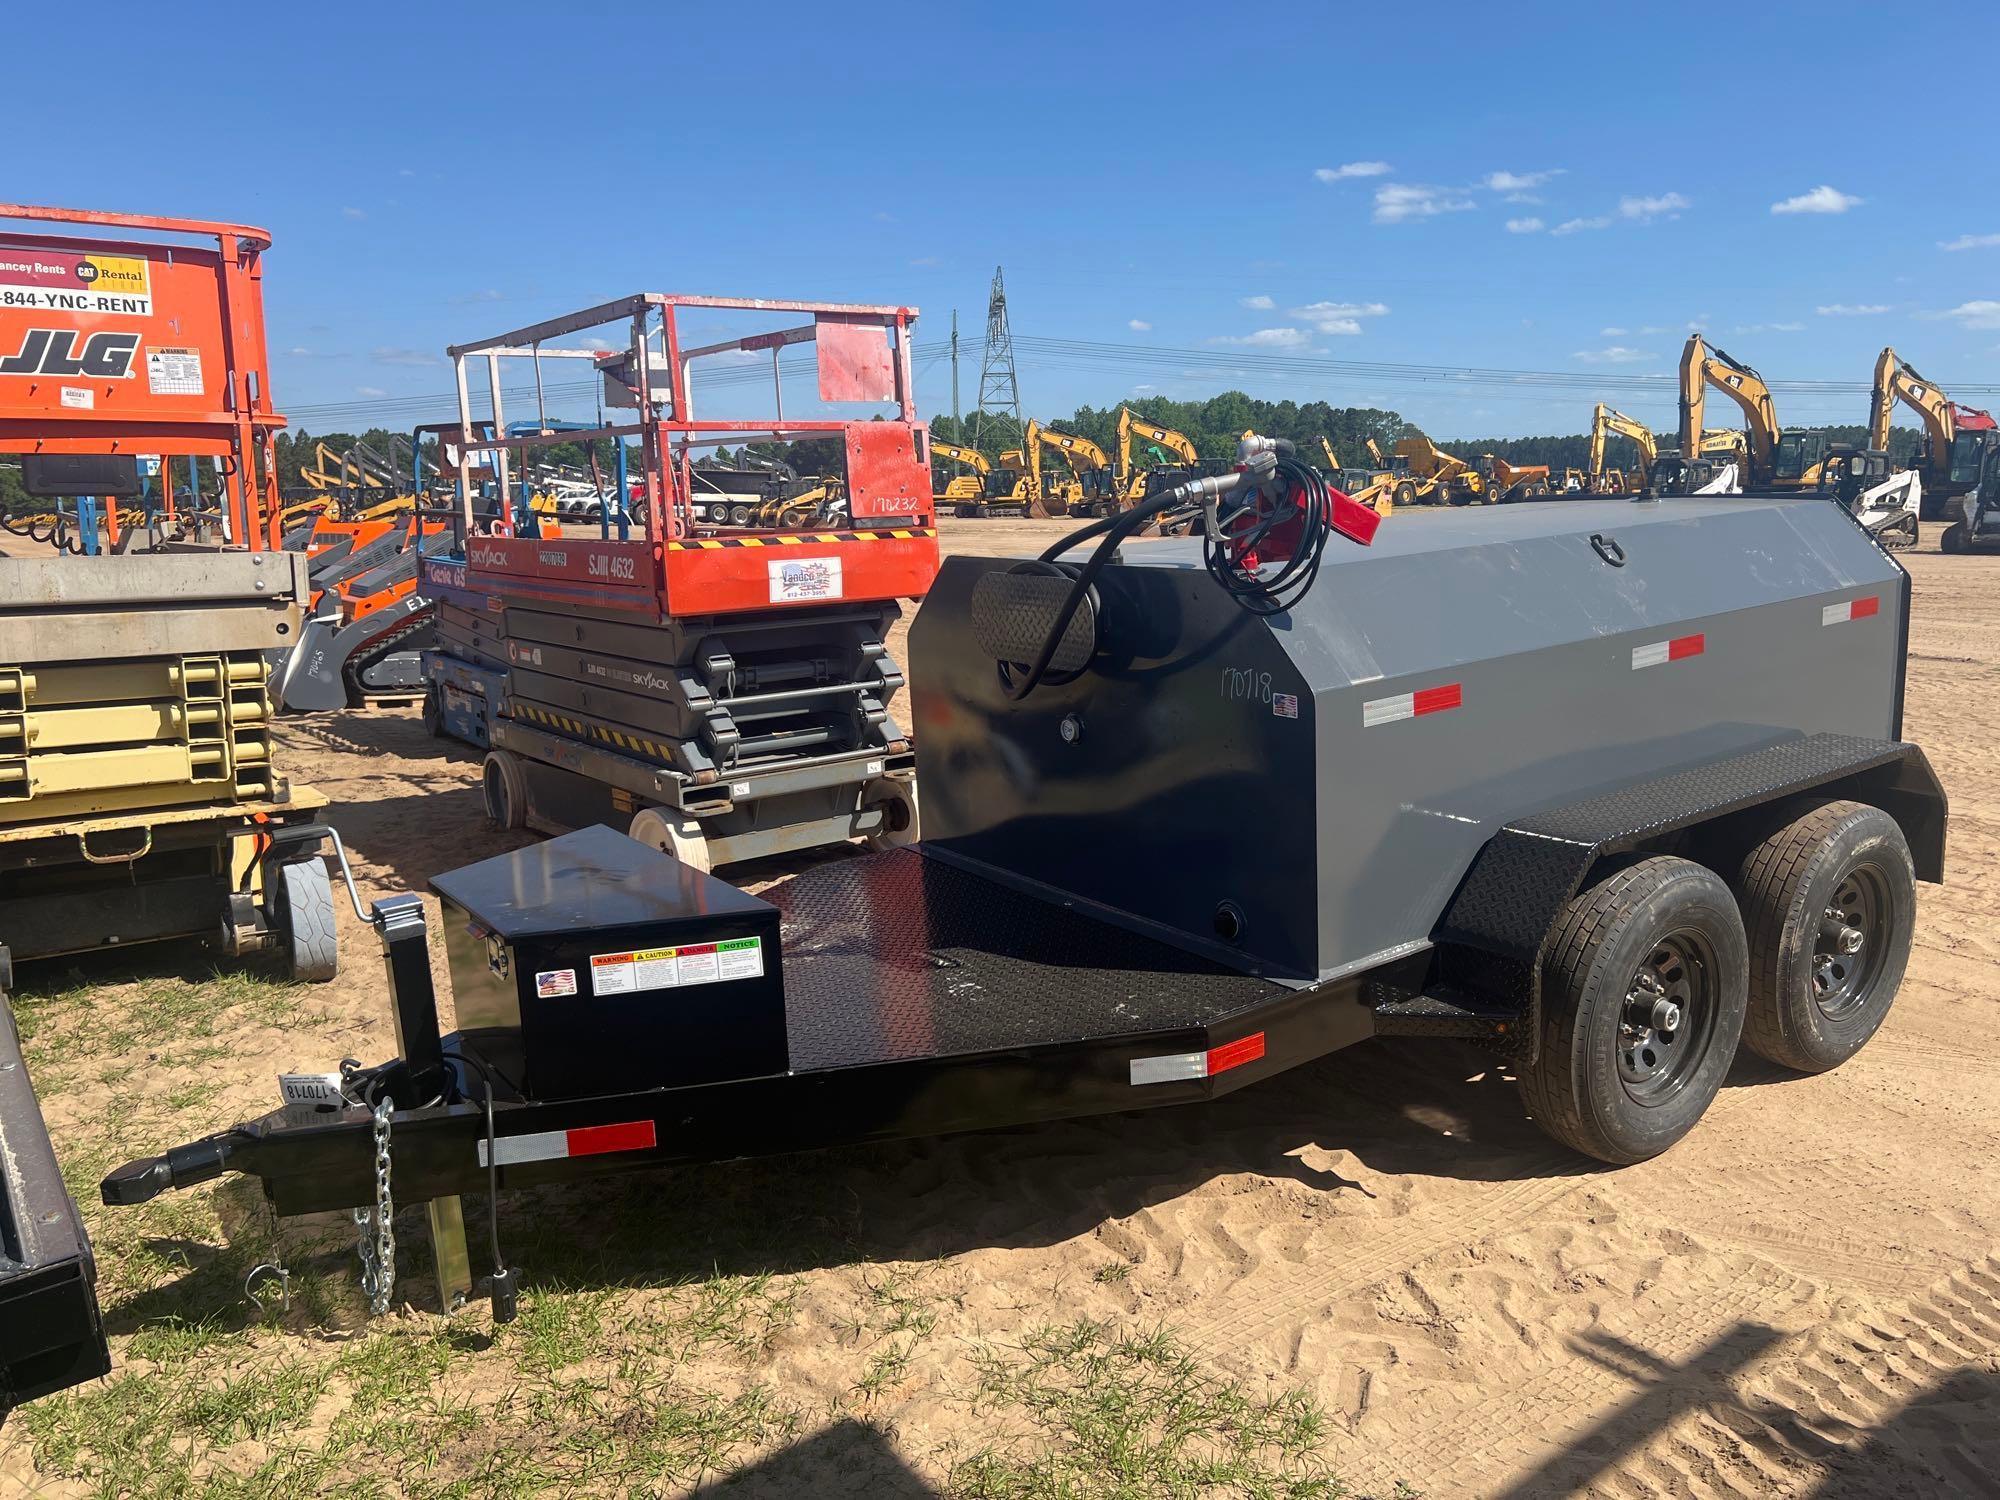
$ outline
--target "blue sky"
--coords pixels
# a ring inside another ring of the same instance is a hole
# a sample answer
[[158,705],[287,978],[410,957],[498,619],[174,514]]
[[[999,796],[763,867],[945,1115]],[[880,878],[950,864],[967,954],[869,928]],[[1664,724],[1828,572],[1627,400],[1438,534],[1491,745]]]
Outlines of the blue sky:
[[[7,193],[32,202],[248,220],[275,232],[265,278],[278,402],[302,426],[367,426],[370,406],[449,390],[442,346],[641,289],[900,302],[921,307],[920,343],[943,339],[954,307],[968,343],[979,339],[993,265],[1005,265],[1016,336],[1119,346],[1115,351],[1023,347],[1019,379],[1031,415],[1159,392],[1185,399],[1236,386],[1261,396],[1393,407],[1442,437],[1581,430],[1595,390],[1328,366],[1325,362],[1582,373],[1633,415],[1671,425],[1671,389],[1633,381],[1670,372],[1691,323],[1775,380],[1863,382],[1885,342],[1949,389],[2000,380],[2000,206],[1985,71],[2000,25],[1991,3],[1619,7],[1546,2],[1496,5],[748,5],[732,7],[542,6],[265,7],[119,8],[115,43],[59,67],[19,67],[10,82]],[[1780,391],[1781,420],[1862,420],[1860,394]],[[926,413],[951,407],[948,364],[926,356],[918,385]],[[978,386],[976,355],[961,371],[968,406]],[[385,426],[415,418],[384,404]]]

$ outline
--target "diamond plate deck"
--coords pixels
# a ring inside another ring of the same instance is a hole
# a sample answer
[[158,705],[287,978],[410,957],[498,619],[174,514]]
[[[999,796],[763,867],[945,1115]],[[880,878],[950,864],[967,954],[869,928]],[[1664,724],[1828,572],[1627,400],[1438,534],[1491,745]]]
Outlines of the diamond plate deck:
[[764,895],[783,913],[784,973],[792,1069],[832,1069],[910,1058],[956,1056],[1204,1025],[1289,991],[941,863],[906,848],[815,867]]

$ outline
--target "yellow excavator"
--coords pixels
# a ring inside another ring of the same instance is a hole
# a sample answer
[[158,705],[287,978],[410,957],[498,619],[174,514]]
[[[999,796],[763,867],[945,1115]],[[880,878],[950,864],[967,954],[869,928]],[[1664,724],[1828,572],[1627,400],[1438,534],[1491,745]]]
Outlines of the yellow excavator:
[[935,493],[934,501],[939,504],[948,503],[956,507],[978,503],[984,495],[987,476],[992,472],[993,464],[978,450],[942,441],[932,437],[929,444],[932,460],[960,464],[972,470],[972,474],[954,474],[948,480],[943,490]]
[[1748,489],[1790,491],[1817,488],[1830,441],[1824,432],[1782,432],[1768,386],[1756,370],[1706,342],[1697,332],[1686,342],[1680,367],[1679,455],[1698,455],[1702,452],[1706,390],[1711,385],[1735,401],[1745,415],[1748,441]]
[[1112,476],[1112,488],[1118,508],[1129,508],[1145,497],[1150,470],[1136,467],[1132,460],[1132,444],[1135,436],[1163,454],[1168,455],[1192,469],[1200,463],[1193,441],[1177,431],[1163,427],[1121,406],[1117,421],[1116,466]]
[[[1657,456],[1657,439],[1648,425],[1600,403],[1594,407],[1587,468],[1589,488],[1596,494],[1636,493],[1645,489]],[[1637,465],[1631,472],[1605,468],[1607,438],[1613,434],[1629,438],[1637,449]]]
[[1031,419],[1025,425],[1023,447],[1004,450],[985,476],[984,494],[976,501],[958,504],[955,515],[983,517],[998,513],[1035,517],[1064,514],[1065,492],[1045,489],[1041,467],[1042,428]]
[[1923,520],[1944,519],[1958,500],[1978,484],[1984,455],[1989,447],[2000,446],[2000,433],[1990,412],[1957,405],[1898,356],[1892,347],[1884,347],[1875,367],[1869,421],[1869,449],[1887,451],[1894,404],[1900,400],[1918,414],[1925,433],[1916,464],[1922,483],[1921,514]]
[[[1369,506],[1385,518],[1393,513],[1396,476],[1387,469],[1342,466],[1328,438],[1322,435],[1319,441],[1328,466],[1327,473],[1334,486],[1359,503]],[[1375,449],[1371,439],[1369,447]]]
[[1042,489],[1044,504],[1053,514],[1111,514],[1119,508],[1118,498],[1112,491],[1112,463],[1104,450],[1088,438],[1031,424],[1041,446],[1061,454],[1069,470],[1069,478],[1059,482],[1043,482]]

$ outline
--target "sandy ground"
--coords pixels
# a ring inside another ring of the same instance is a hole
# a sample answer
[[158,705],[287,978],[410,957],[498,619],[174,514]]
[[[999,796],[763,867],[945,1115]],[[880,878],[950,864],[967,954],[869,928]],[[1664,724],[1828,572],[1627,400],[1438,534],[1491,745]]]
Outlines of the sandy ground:
[[[1696,1136],[1658,1161],[1619,1171],[1600,1169],[1552,1145],[1524,1118],[1513,1087],[1482,1053],[1455,1044],[1371,1042],[1199,1110],[1153,1112],[831,1155],[796,1165],[622,1181],[589,1201],[613,1217],[643,1222],[652,1195],[671,1196],[696,1262],[709,1241],[722,1271],[781,1270],[803,1310],[766,1356],[768,1379],[834,1412],[864,1356],[840,1337],[842,1298],[884,1276],[919,1276],[939,1321],[854,1421],[828,1417],[817,1459],[761,1454],[753,1493],[913,1493],[907,1471],[935,1479],[979,1423],[951,1394],[971,1346],[1071,1316],[1170,1329],[1208,1365],[1255,1392],[1301,1385],[1327,1409],[1326,1456],[1355,1489],[1389,1495],[1400,1481],[1428,1495],[1914,1495],[2000,1493],[2000,1068],[1991,1045],[2000,999],[2000,559],[1941,557],[1929,527],[1917,554],[1907,733],[1926,748],[1953,798],[1948,884],[1923,888],[1916,951],[1896,1011],[1862,1056],[1829,1076],[1798,1079],[1746,1056]],[[431,874],[509,846],[480,820],[474,755],[427,740],[411,712],[294,721],[283,732],[288,772],[328,793],[366,894],[421,887]],[[313,1000],[312,1056],[277,1026],[235,1035],[215,1119],[261,1112],[276,1069],[393,1051],[370,937],[343,911],[344,975]],[[946,544],[955,550],[1024,551],[1060,524],[947,522]],[[794,1243],[780,1233],[800,1209],[785,1193],[841,1217],[840,1234]],[[58,1142],[105,1105],[85,1088],[49,1101]],[[0,1439],[0,1481],[34,1484],[32,1461],[13,1431]],[[736,872],[748,883],[785,874],[760,866]]]

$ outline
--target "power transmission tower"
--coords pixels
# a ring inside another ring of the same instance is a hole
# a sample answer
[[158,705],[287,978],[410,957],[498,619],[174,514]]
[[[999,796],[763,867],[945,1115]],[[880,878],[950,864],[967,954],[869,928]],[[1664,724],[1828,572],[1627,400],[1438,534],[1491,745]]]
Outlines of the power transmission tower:
[[1023,441],[1024,428],[1001,268],[996,267],[989,299],[986,337],[983,354],[978,408],[975,414],[972,445],[981,446],[984,428],[989,418],[997,426],[1011,425],[1016,442]]

